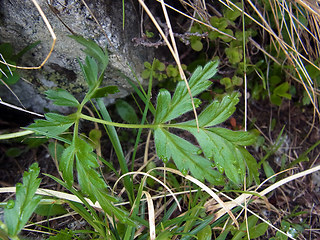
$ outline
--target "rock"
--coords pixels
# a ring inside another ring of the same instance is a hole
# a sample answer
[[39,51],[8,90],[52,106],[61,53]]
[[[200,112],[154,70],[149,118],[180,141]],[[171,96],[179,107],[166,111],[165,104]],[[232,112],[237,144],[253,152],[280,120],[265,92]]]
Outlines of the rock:
[[[81,0],[48,0],[49,4],[44,0],[37,0],[49,21],[57,37],[55,48],[47,63],[39,70],[19,70],[20,75],[26,80],[20,80],[15,84],[10,86],[26,108],[39,112],[44,112],[44,109],[57,110],[45,99],[43,92],[48,89],[57,87],[66,89],[80,99],[84,96],[87,88],[80,70],[77,58],[84,59],[85,55],[81,50],[81,46],[68,36],[74,33],[95,40],[101,47],[108,46],[110,60],[103,85],[115,85],[119,87],[120,93],[110,96],[108,102],[112,103],[115,98],[126,96],[132,90],[122,74],[127,75],[130,79],[135,80],[130,68],[138,75],[138,80],[143,84],[139,74],[143,69],[143,62],[153,60],[149,49],[134,46],[131,39],[139,36],[139,24],[140,20],[133,4],[129,1],[125,1],[125,24],[123,28],[122,1],[106,0],[86,0],[87,4],[101,25],[107,38]],[[40,44],[22,57],[19,66],[39,66],[49,52],[52,44],[52,38],[44,22],[32,1],[8,0],[4,1],[0,0],[0,43],[8,42],[18,51],[34,42],[41,40]],[[16,105],[20,105],[12,93],[2,85],[0,89],[0,96],[2,100]],[[107,37],[110,39],[111,45],[108,41]]]

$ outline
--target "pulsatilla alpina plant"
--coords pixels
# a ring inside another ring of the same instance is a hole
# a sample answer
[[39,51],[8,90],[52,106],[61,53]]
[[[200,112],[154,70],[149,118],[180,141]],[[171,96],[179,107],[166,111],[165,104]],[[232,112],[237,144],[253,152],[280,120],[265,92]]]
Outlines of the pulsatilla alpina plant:
[[[46,92],[47,97],[57,105],[73,107],[77,109],[75,113],[65,116],[55,113],[45,113],[46,120],[37,120],[27,128],[38,134],[61,141],[64,145],[59,145],[60,152],[59,165],[63,180],[52,177],[83,201],[87,209],[80,204],[70,202],[69,205],[81,215],[94,229],[100,236],[106,239],[118,239],[115,228],[109,225],[111,218],[102,219],[86,201],[84,195],[94,202],[98,201],[105,214],[129,226],[125,236],[133,235],[138,223],[147,226],[146,222],[138,216],[136,210],[130,213],[126,209],[114,206],[115,202],[120,200],[110,195],[109,187],[98,170],[99,162],[108,163],[94,152],[93,145],[79,133],[79,120],[87,120],[103,124],[112,143],[119,162],[122,174],[128,173],[128,168],[115,127],[136,128],[148,128],[153,130],[157,156],[165,162],[172,160],[180,171],[185,175],[190,172],[194,177],[202,181],[206,180],[212,184],[221,185],[231,182],[233,186],[240,187],[246,178],[249,185],[254,181],[259,184],[258,166],[256,161],[244,147],[255,142],[255,137],[247,132],[230,130],[218,126],[232,115],[239,100],[239,92],[234,92],[226,96],[220,101],[216,100],[211,102],[198,116],[198,123],[194,120],[183,122],[171,123],[171,121],[192,110],[192,105],[188,90],[184,82],[179,82],[173,95],[163,88],[158,94],[156,108],[151,104],[149,93],[140,97],[146,102],[146,109],[155,116],[152,124],[124,124],[112,122],[102,98],[119,90],[113,86],[101,87],[101,85],[108,62],[108,54],[95,43],[78,36],[73,38],[85,47],[84,52],[88,55],[83,63],[79,62],[89,88],[83,100],[80,102],[68,92],[62,89],[50,90]],[[196,108],[201,104],[200,100],[194,97],[208,88],[212,84],[209,80],[217,71],[218,62],[209,62],[203,67],[198,67],[191,76],[189,85]],[[82,113],[83,106],[89,102],[95,103],[102,119],[91,117]],[[135,206],[135,194],[131,179],[127,175],[124,179],[124,184],[130,203]],[[197,145],[171,132],[174,128],[190,132],[197,141]],[[77,175],[77,181],[81,191],[78,191],[73,187],[75,183],[74,171]],[[72,127],[73,131],[72,136],[63,133]],[[160,227],[156,230],[161,232],[162,228]]]

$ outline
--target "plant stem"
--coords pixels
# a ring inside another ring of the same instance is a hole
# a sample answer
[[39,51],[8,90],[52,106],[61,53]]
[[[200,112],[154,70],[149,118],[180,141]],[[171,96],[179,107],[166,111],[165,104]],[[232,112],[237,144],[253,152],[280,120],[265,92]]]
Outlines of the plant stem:
[[116,127],[127,128],[137,129],[144,128],[149,128],[153,129],[161,125],[158,124],[156,125],[154,124],[142,124],[144,125],[138,124],[129,124],[117,123],[100,119],[95,118],[87,115],[85,115],[81,113],[80,116],[80,118],[94,122],[95,122],[112,126]]

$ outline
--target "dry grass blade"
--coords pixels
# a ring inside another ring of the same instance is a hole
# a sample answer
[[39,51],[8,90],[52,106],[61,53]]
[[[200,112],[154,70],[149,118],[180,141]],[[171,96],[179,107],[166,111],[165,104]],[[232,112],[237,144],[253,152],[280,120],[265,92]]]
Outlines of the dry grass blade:
[[[25,108],[24,106],[18,97],[8,85],[4,80],[0,78],[1,83],[11,92],[21,105],[22,106]],[[1,59],[7,67],[7,70],[8,68],[10,74],[11,74],[12,77],[13,75],[13,74],[9,66],[8,65],[8,64],[1,53],[0,54]],[[4,71],[0,68],[0,71],[7,79],[8,77]]]
[[[287,183],[296,179],[307,175],[320,170],[320,165],[304,171],[293,175],[281,180],[280,181],[273,184],[267,188],[260,192],[254,192],[261,196],[264,196],[274,190]],[[231,210],[232,209],[237,206],[245,207],[243,205],[248,199],[252,197],[252,194],[248,194],[246,193],[241,195],[235,199],[232,199],[228,196],[222,193],[220,194],[224,196],[229,199],[230,199],[230,201],[224,203],[227,209]],[[256,214],[251,211],[251,210],[248,209],[246,210],[255,215],[260,219],[265,222],[272,227],[286,235],[292,239],[294,239],[272,225]],[[226,214],[226,213],[225,209],[222,209],[215,213],[215,220],[219,219],[221,217]],[[218,205],[210,207],[210,210],[213,211],[222,207],[217,204]]]
[[[290,62],[299,78],[301,83],[305,89],[314,108],[320,118],[320,112],[316,100],[316,96],[313,82],[305,68],[303,61],[304,61],[320,71],[320,67],[315,64],[313,59],[309,59],[296,49],[296,41],[293,39],[295,34],[299,39],[300,37],[298,33],[294,33],[295,29],[293,20],[296,19],[295,21],[298,22],[298,25],[303,25],[295,17],[289,7],[281,2],[276,0],[274,1],[269,1],[274,15],[274,19],[276,24],[279,35],[273,30],[270,24],[263,14],[259,10],[255,4],[251,0],[247,0],[247,2],[260,19],[259,21],[246,12],[243,12],[242,9],[235,4],[230,1],[228,4],[239,11],[244,13],[246,17],[250,19],[254,22],[269,34],[274,45],[275,48],[277,43],[280,48],[286,56],[288,61]],[[287,30],[288,34],[291,39],[290,42],[286,42],[281,34],[282,27],[286,25],[285,17],[283,16],[281,22],[279,19],[279,14],[283,15],[284,13],[292,16],[289,17],[290,21],[290,28],[287,24]],[[299,2],[303,7],[311,6],[309,1],[305,1],[303,5],[301,0],[297,2]],[[310,34],[310,31],[307,31],[311,37],[313,37],[317,44],[319,42],[318,38],[314,38],[317,34]],[[317,19],[319,18],[318,12],[316,13]],[[312,4],[314,8],[316,5]],[[301,44],[303,42],[298,40]],[[318,11],[320,8],[317,6]],[[219,0],[219,1],[223,3],[223,1]],[[303,45],[302,48],[306,48]],[[271,56],[268,53],[267,56]]]
[[[224,35],[232,39],[236,39],[236,38],[212,26],[211,25],[197,19],[187,14],[186,14],[179,10],[166,3],[164,3],[166,7],[167,7],[186,17],[190,19],[211,29],[214,31],[216,31],[223,35]],[[156,0],[159,2],[162,0]]]
[[[43,220],[33,223],[25,225],[25,228],[35,226],[39,226],[39,225],[44,223],[45,224],[46,224],[51,221],[57,220],[61,220],[60,219],[76,215],[78,215],[78,213],[74,211],[63,215],[55,217],[51,217],[47,219]],[[53,203],[54,205],[54,202]]]
[[153,202],[151,196],[148,192],[144,191],[143,190],[143,194],[145,194],[147,202],[148,208],[148,214],[149,224],[150,240],[155,240],[156,238],[155,221],[155,214]]
[[4,102],[0,97],[0,104],[4,105],[11,108],[24,112],[35,116],[43,118],[44,116],[44,115],[30,111],[24,109],[11,104]]
[[33,3],[37,9],[47,28],[50,33],[53,40],[50,51],[46,57],[40,65],[36,67],[26,67],[18,66],[6,63],[0,60],[0,64],[1,63],[8,66],[20,69],[32,70],[33,69],[38,69],[42,68],[47,61],[50,57],[53,51],[55,46],[56,40],[57,39],[52,27],[51,26],[49,22],[41,8],[36,0],[32,0]]
[[208,187],[204,184],[198,180],[189,175],[184,175],[180,172],[177,170],[169,168],[162,167],[158,167],[151,170],[149,171],[156,170],[163,170],[171,172],[180,176],[192,182],[200,187],[203,191],[207,192],[210,196],[216,200],[225,212],[229,214],[229,215],[239,229],[239,224],[232,212],[227,207],[223,201],[219,198],[219,196]]
[[[74,195],[62,192],[52,190],[48,189],[38,188],[36,192],[36,194],[46,196],[54,197],[60,199],[62,199],[79,203],[83,203],[82,202],[79,198]],[[16,191],[16,187],[3,187],[5,188],[0,188],[0,193],[15,193]],[[85,198],[85,199],[90,205],[91,206],[98,209],[102,209],[99,203],[98,202],[94,203],[89,199]]]
[[1,134],[0,136],[0,140],[4,140],[20,137],[28,135],[35,133],[34,132],[30,130],[24,130],[26,131],[14,132],[15,133]]
[[185,82],[191,101],[195,118],[197,125],[198,130],[199,128],[198,117],[190,88],[187,80],[181,65],[179,56],[172,30],[169,18],[166,9],[164,2],[161,0],[162,8],[163,8],[163,12],[166,18],[166,22],[169,30],[169,33],[171,37],[172,43],[170,43],[168,39],[158,23],[149,9],[145,4],[143,0],[139,0],[140,5],[141,5],[148,15],[152,21],[162,37],[167,45],[174,59],[177,64],[181,78]]
[[[173,197],[176,202],[179,209],[181,212],[181,206],[178,200],[175,195],[170,189],[170,188],[161,181],[155,177],[147,173],[141,172],[129,172],[125,174],[124,174],[118,179],[117,180],[114,185],[113,188],[112,192],[114,192],[114,190],[116,187],[119,181],[124,177],[130,175],[136,175],[134,174],[144,175],[145,177],[149,177],[156,181],[166,188],[169,192],[172,197]],[[142,182],[143,185],[146,182]]]
[[310,13],[315,15],[320,18],[320,8],[318,4],[317,6],[317,2],[320,3],[316,0],[294,0],[298,3],[310,12]]

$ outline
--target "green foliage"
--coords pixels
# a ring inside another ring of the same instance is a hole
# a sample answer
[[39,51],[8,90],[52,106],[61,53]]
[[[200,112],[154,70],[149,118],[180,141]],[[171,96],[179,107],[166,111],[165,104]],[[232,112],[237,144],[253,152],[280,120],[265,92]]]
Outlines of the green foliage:
[[50,90],[46,91],[47,98],[51,100],[52,100],[55,105],[64,106],[78,107],[79,103],[75,97],[65,90],[63,89],[58,89],[56,90]]
[[[26,47],[16,55],[14,52],[13,46],[9,43],[4,43],[0,44],[0,60],[12,65],[16,65],[17,61],[19,61],[24,54],[28,51],[40,44],[40,40]],[[16,69],[17,68],[6,66],[8,65],[0,64],[0,79],[2,79],[7,85],[11,85],[16,83],[20,78],[20,76]],[[0,85],[4,83],[0,82]]]
[[[293,93],[292,88],[288,82],[284,81],[285,76],[283,71],[279,66],[274,63],[271,65],[271,69],[269,73],[269,78],[266,78],[263,72],[265,71],[263,62],[261,62],[255,66],[255,70],[259,73],[262,83],[256,80],[248,83],[248,88],[251,89],[252,98],[256,100],[265,99],[270,95],[270,100],[273,105],[280,106],[282,103],[283,99],[291,100]],[[268,82],[268,88],[266,87]]]
[[253,215],[249,217],[248,217],[247,221],[244,221],[240,226],[239,230],[233,232],[233,236],[232,240],[237,240],[244,239],[242,240],[248,239],[247,230],[247,224],[248,226],[250,239],[255,239],[265,234],[268,228],[268,224],[267,223],[263,223],[257,224],[258,220],[259,219],[255,216]]
[[[257,183],[259,181],[256,161],[249,155],[243,146],[252,144],[255,140],[254,136],[244,132],[233,132],[229,130],[221,128],[213,128],[214,126],[223,122],[229,118],[235,110],[235,106],[238,102],[239,95],[235,92],[230,95],[225,96],[221,102],[217,101],[213,101],[199,116],[199,131],[195,120],[190,121],[177,124],[171,124],[169,126],[188,131],[194,135],[200,145],[200,148],[181,138],[169,132],[162,124],[178,117],[187,112],[193,110],[186,87],[182,81],[177,86],[172,99],[170,93],[166,90],[161,90],[158,95],[155,122],[159,126],[155,128],[155,142],[158,156],[166,162],[172,158],[180,171],[185,174],[190,170],[193,176],[201,180],[205,178],[213,184],[223,184],[223,179],[221,173],[225,172],[226,176],[234,183],[239,186],[242,184],[244,176],[246,172],[245,166],[247,166],[249,171],[249,183],[254,178]],[[209,87],[212,83],[207,80],[215,74],[218,63],[210,62],[203,68],[197,68],[189,81],[190,89],[193,95],[197,95]],[[212,166],[213,160],[219,171],[213,170]],[[198,154],[200,149],[204,153],[204,157]],[[194,98],[196,104],[200,103],[198,99]]]
[[138,122],[138,117],[134,108],[127,102],[123,100],[117,100],[116,103],[116,108],[117,112],[123,120],[127,122],[128,123],[137,124]]
[[[109,219],[98,215],[83,197],[87,197],[93,202],[98,201],[105,214],[119,220],[120,223],[129,226],[121,236],[133,236],[137,223],[147,226],[144,220],[138,214],[143,186],[141,184],[135,198],[132,183],[128,177],[124,177],[124,183],[132,208],[130,215],[125,208],[113,206],[119,199],[112,196],[108,186],[101,174],[99,163],[104,163],[118,174],[111,164],[97,155],[99,149],[102,134],[100,130],[95,129],[89,132],[89,141],[79,131],[79,120],[87,120],[104,124],[106,132],[110,139],[117,155],[122,174],[127,173],[128,168],[115,127],[132,128],[153,128],[155,146],[158,156],[169,165],[171,158],[177,167],[184,175],[189,173],[201,181],[207,180],[213,184],[225,185],[227,180],[237,187],[241,186],[246,176],[248,186],[254,181],[259,183],[257,162],[244,147],[255,143],[255,136],[247,132],[229,130],[218,126],[225,121],[234,113],[240,95],[237,91],[226,95],[221,99],[213,101],[201,111],[198,118],[199,122],[198,127],[195,120],[184,122],[170,123],[192,110],[191,99],[184,81],[179,82],[172,96],[169,91],[161,89],[157,97],[157,102],[154,114],[154,120],[152,124],[144,124],[148,110],[155,108],[150,106],[151,88],[153,69],[164,70],[164,66],[156,60],[150,67],[150,77],[148,94],[143,95],[146,105],[142,120],[140,125],[134,108],[121,99],[116,104],[117,112],[129,124],[113,123],[101,98],[116,91],[117,87],[100,87],[108,60],[108,54],[92,41],[79,37],[73,37],[84,46],[87,56],[84,63],[79,62],[89,88],[83,100],[79,101],[66,91],[61,89],[46,91],[47,97],[57,105],[74,107],[76,111],[68,116],[52,113],[45,114],[46,120],[37,120],[27,128],[40,135],[62,141],[65,145],[49,143],[50,154],[57,160],[63,180],[50,176],[56,181],[71,192],[81,200],[85,206],[77,203],[69,202],[69,206],[80,214],[103,239],[117,239],[120,233],[115,229],[106,230]],[[206,217],[202,205],[204,201],[196,200],[192,207],[182,218],[168,220],[171,215],[166,215],[163,220],[156,228],[157,233],[163,238],[175,235],[182,235],[184,240],[194,236],[210,237],[211,231],[207,226],[214,216]],[[190,90],[196,107],[200,107],[201,101],[195,97],[207,89],[212,84],[209,80],[217,71],[218,62],[208,62],[205,66],[196,68],[189,81]],[[83,106],[93,98],[97,104],[97,113],[104,119],[99,119],[82,114]],[[184,139],[171,131],[175,129],[187,131],[194,136],[198,144]],[[176,76],[177,72],[173,66],[167,66],[168,75]],[[176,225],[180,226],[170,234],[162,230]],[[179,183],[173,175],[168,174],[179,188]],[[147,168],[154,168],[155,164],[149,164]],[[149,186],[155,185],[153,181],[148,181]],[[173,206],[171,213],[172,214],[177,206]],[[74,184],[80,186],[75,190]],[[154,171],[153,176],[159,173]]]
[[[291,223],[290,221],[286,220],[282,220],[281,223],[281,230],[293,238],[297,238],[299,234],[300,234],[307,228],[309,228],[308,224],[305,223],[305,221],[304,219],[302,223]],[[272,240],[287,240],[288,238],[289,237],[285,235],[279,231],[278,230],[275,237],[269,238]],[[293,213],[297,216],[307,212],[294,213],[294,210]]]
[[68,212],[64,207],[59,204],[44,204],[42,205],[38,205],[36,209],[34,211],[37,215],[50,217],[51,216],[56,216],[64,214],[67,214]]
[[[53,113],[47,113],[46,115],[45,113],[46,120],[37,120],[26,129],[33,130],[35,133],[43,135],[47,137],[56,139],[70,144],[70,140],[67,139],[58,135],[60,135],[68,129],[75,123],[75,119],[74,116],[64,116],[59,114]],[[63,99],[60,100],[63,101]]]
[[5,226],[0,226],[5,233],[11,238],[16,238],[17,236],[29,219],[39,203],[42,197],[34,195],[39,186],[41,181],[38,177],[40,170],[37,163],[35,163],[30,166],[29,171],[23,174],[23,183],[18,183],[16,186],[16,201],[9,200],[6,207],[4,211],[4,220]]
[[[142,78],[146,79],[150,78],[151,75],[153,79],[156,79],[160,81],[167,79],[168,79],[174,82],[179,81],[181,81],[181,79],[178,68],[177,66],[173,66],[172,64],[166,65],[158,60],[159,59],[155,59],[153,65],[152,65],[148,62],[144,62],[145,70],[141,73]],[[187,69],[187,65],[182,64],[182,69],[185,70]]]

